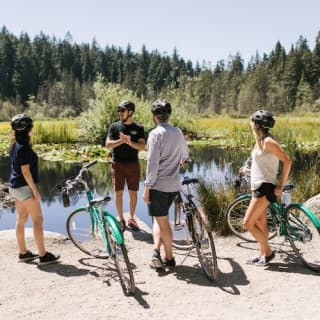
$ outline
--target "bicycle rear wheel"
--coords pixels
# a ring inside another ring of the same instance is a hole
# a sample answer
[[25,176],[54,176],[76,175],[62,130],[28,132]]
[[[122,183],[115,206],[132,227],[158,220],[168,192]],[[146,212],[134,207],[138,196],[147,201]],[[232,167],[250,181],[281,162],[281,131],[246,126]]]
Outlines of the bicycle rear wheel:
[[109,224],[105,222],[105,229],[110,247],[111,251],[112,258],[113,258],[120,278],[121,284],[123,290],[126,295],[130,294],[134,294],[135,290],[135,283],[131,263],[130,263],[126,247],[124,243],[120,244],[117,241],[113,233],[113,231]]
[[105,259],[109,257],[107,250],[98,226],[97,222],[95,222],[95,218],[84,208],[80,208],[72,212],[67,219],[66,226],[67,232],[70,239],[77,248],[88,255],[98,258]]
[[212,281],[216,279],[218,271],[216,251],[215,248],[212,232],[208,230],[208,226],[206,226],[198,210],[193,216],[193,230],[195,241],[197,254],[203,271],[208,279]]
[[[247,197],[241,197],[234,200],[228,207],[226,213],[227,222],[229,227],[233,234],[243,240],[250,242],[256,242],[256,240],[249,231],[243,228],[243,220],[250,202],[251,198]],[[269,239],[274,238],[277,234],[277,224],[272,213],[271,207],[268,207],[267,212],[267,221],[269,232]]]
[[293,204],[287,208],[287,222],[286,226],[288,239],[293,249],[301,261],[308,267],[313,270],[320,271],[320,236],[319,232],[317,228],[302,207]]
[[173,232],[173,240],[172,244],[173,248],[180,250],[189,250],[192,248],[193,244],[192,238],[189,231],[189,225],[188,227],[187,216],[181,211],[183,211],[182,206],[180,203],[175,202],[174,205],[174,221],[170,222]]

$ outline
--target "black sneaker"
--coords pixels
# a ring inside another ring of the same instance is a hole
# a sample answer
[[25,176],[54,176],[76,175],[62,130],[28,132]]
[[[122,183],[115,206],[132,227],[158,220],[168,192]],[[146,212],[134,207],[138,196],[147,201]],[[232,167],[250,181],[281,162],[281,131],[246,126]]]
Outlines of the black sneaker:
[[166,267],[175,267],[176,265],[176,263],[175,258],[173,258],[169,260],[168,259],[164,259],[163,265]]
[[152,268],[159,269],[163,268],[163,264],[160,254],[157,250],[154,250],[151,261],[150,266]]
[[28,251],[24,254],[19,254],[19,262],[29,262],[34,260],[38,258],[39,256],[38,254],[34,254],[30,251]]
[[39,266],[44,265],[55,263],[60,259],[60,255],[53,255],[52,253],[48,252],[47,251],[45,255],[41,257],[40,255],[39,260]]

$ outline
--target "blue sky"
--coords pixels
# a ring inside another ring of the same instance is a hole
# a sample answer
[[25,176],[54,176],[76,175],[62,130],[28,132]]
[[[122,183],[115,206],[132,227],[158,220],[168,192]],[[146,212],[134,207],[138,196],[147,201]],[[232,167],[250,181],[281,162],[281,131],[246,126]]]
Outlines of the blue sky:
[[52,1],[38,0],[0,0],[0,26],[5,25],[11,33],[18,35],[23,31],[28,33],[32,38],[41,31],[50,36],[54,36],[59,39],[63,39],[69,30],[76,43],[91,43],[94,37],[102,48],[113,45],[125,48],[129,42],[134,52],[139,52],[144,43],[148,51],[157,50],[161,53],[171,54],[176,46],[180,57],[201,62],[205,60],[214,64],[220,60],[224,60],[239,51],[246,63],[256,52],[269,54],[278,40],[288,51],[291,45],[296,43],[300,35],[307,38],[310,48],[313,49],[316,37],[320,29],[320,0],[269,0],[265,1],[253,0],[232,1],[228,0],[161,0],[157,1],[151,0],[56,0]]

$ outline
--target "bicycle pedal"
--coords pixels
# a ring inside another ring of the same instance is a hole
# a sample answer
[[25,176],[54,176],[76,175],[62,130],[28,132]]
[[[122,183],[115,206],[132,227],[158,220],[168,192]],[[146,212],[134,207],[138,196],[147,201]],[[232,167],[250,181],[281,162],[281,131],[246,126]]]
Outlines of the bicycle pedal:
[[184,225],[182,224],[175,224],[174,226],[174,230],[177,231],[184,229]]

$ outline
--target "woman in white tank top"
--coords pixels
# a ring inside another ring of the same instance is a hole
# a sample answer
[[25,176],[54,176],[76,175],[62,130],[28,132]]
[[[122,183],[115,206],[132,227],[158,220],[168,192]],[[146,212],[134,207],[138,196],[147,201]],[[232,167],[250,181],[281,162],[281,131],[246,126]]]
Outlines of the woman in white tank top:
[[[248,230],[252,234],[259,244],[260,248],[259,256],[251,257],[246,263],[258,266],[265,266],[273,259],[275,255],[268,243],[268,231],[266,215],[266,210],[270,201],[276,201],[276,197],[280,195],[289,175],[291,167],[291,161],[288,156],[284,151],[278,141],[269,133],[269,129],[274,126],[275,121],[272,113],[264,110],[259,110],[251,115],[251,126],[255,140],[255,145],[252,151],[251,182],[252,197],[243,222],[244,228]],[[283,162],[282,173],[278,180],[279,161]]]

